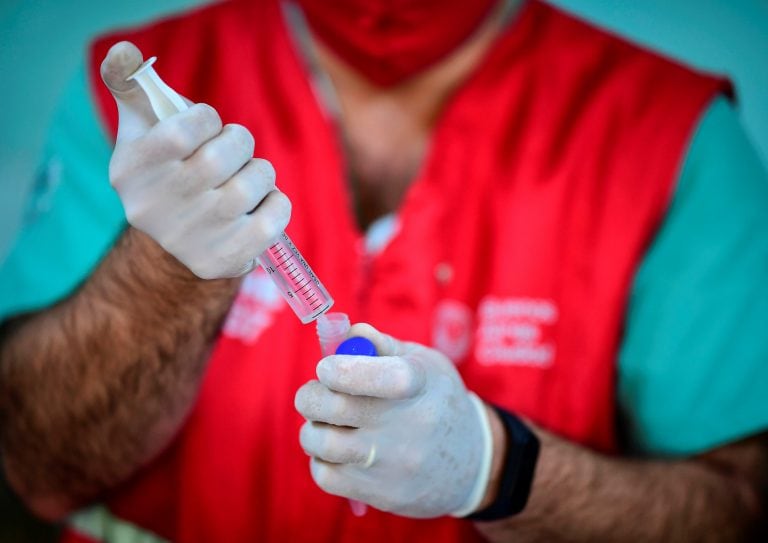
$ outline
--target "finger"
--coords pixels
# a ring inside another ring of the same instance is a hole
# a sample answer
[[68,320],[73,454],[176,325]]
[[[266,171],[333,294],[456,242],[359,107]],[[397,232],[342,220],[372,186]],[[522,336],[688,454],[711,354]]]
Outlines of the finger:
[[133,149],[134,154],[142,157],[142,163],[159,163],[174,160],[184,160],[194,154],[202,145],[219,135],[222,131],[222,122],[216,110],[207,104],[199,103],[154,125],[145,135],[135,142]]
[[349,485],[344,476],[342,468],[346,466],[342,464],[329,463],[315,457],[310,457],[310,472],[312,477],[315,482],[321,489],[330,494],[345,497],[351,497]]
[[401,399],[412,398],[422,391],[426,379],[422,369],[405,358],[397,356],[382,356],[372,357],[366,356],[332,355],[321,360],[317,367],[317,375],[321,383],[332,390],[358,396],[368,396],[387,399]]
[[204,143],[190,156],[186,160],[187,165],[192,168],[198,177],[205,180],[204,188],[217,188],[240,170],[252,158],[254,149],[254,139],[250,132],[242,125],[232,124],[226,124],[221,131],[212,138]]
[[381,356],[403,356],[412,350],[412,344],[400,341],[387,334],[381,332],[369,324],[365,323],[356,323],[351,328],[347,337],[364,337],[370,340],[376,348],[377,353]]
[[227,181],[214,191],[218,202],[217,207],[217,212],[221,218],[233,218],[250,213],[258,206],[271,191],[275,190],[275,179],[271,165],[264,167],[268,162],[262,159],[252,158],[243,168]]
[[371,457],[372,445],[365,440],[360,430],[352,428],[348,428],[308,421],[302,427],[300,431],[300,443],[306,454],[324,461],[339,464],[357,464],[366,465]]
[[255,257],[271,245],[285,229],[289,222],[291,214],[291,204],[286,195],[276,189],[268,193],[266,197],[261,201],[253,212],[239,219],[245,223],[245,232],[250,244],[256,247]]
[[330,494],[369,503],[376,486],[375,482],[370,477],[366,477],[367,471],[356,465],[327,462],[316,457],[310,457],[310,472],[314,481],[321,489]]
[[363,396],[353,396],[333,391],[318,381],[310,381],[304,385],[297,391],[294,402],[296,410],[308,421],[321,422],[338,426],[344,426],[356,428],[367,427],[378,418],[382,405],[382,399]]
[[141,92],[138,84],[132,80],[128,82],[127,78],[143,63],[143,56],[141,52],[132,42],[122,41],[115,44],[110,48],[101,65],[100,70],[103,81],[115,97],[119,98],[135,96],[137,89]]
[[142,52],[133,44],[123,40],[112,46],[101,64],[101,77],[116,101],[119,115],[118,141],[132,140],[144,133],[157,121],[147,97],[136,82],[126,80],[143,62]]
[[267,196],[257,207],[254,213],[242,216],[230,222],[220,230],[217,243],[218,253],[216,261],[218,270],[224,270],[217,274],[221,277],[237,277],[250,270],[253,265],[252,260],[256,258],[274,242],[287,225],[290,217],[291,204],[287,197],[278,190],[273,190]]

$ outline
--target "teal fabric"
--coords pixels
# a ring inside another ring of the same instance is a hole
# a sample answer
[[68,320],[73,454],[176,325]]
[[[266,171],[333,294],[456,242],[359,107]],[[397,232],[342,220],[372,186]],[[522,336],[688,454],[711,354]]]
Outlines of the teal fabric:
[[[768,181],[728,102],[718,99],[705,114],[691,144],[668,217],[638,271],[631,295],[618,369],[618,399],[631,447],[638,452],[656,455],[690,455],[768,427],[768,335],[764,329],[768,321]],[[83,69],[68,90],[61,111],[54,122],[45,163],[47,171],[41,176],[21,233],[10,255],[0,269],[0,318],[50,305],[70,294],[90,274],[125,226],[122,208],[106,177],[111,146],[99,123],[90,98]]]
[[108,182],[108,165],[111,154],[111,146],[98,119],[89,93],[85,70],[82,66],[63,95],[63,102],[53,122],[42,167],[33,186],[21,228],[13,247],[0,267],[0,320],[8,316],[48,306],[67,296],[87,277],[110,247],[125,225],[121,203]]
[[673,201],[662,228],[636,274],[627,317],[626,331],[619,359],[618,395],[631,447],[643,454],[678,456],[700,452],[768,428],[768,202],[768,179],[754,150],[746,138],[729,103],[719,98],[709,108],[692,140]]

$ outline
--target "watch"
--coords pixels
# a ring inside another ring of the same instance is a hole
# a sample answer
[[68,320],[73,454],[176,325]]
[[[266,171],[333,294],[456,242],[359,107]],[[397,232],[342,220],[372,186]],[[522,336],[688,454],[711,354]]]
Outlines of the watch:
[[487,521],[503,519],[519,513],[524,509],[529,497],[539,453],[540,443],[536,436],[517,416],[495,405],[491,405],[498,415],[505,430],[507,446],[497,495],[493,502],[485,508],[463,518],[479,521]]

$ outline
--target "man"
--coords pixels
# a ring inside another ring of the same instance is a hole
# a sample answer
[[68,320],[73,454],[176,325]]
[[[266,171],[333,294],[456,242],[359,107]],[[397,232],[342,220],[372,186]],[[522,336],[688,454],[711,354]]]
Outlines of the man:
[[[662,60],[539,3],[412,3],[394,9],[362,2],[329,5],[308,0],[295,7],[264,0],[226,2],[150,27],[101,39],[92,48],[92,81],[101,61],[105,87],[94,80],[95,107],[116,140],[109,173],[130,226],[104,183],[65,182],[49,214],[27,229],[6,266],[20,278],[51,271],[81,237],[96,236],[83,258],[63,258],[60,292],[45,295],[20,287],[14,311],[39,309],[8,322],[2,344],[3,452],[9,480],[35,512],[56,519],[93,502],[106,503],[71,517],[71,541],[143,537],[182,541],[429,539],[442,540],[740,540],[756,536],[765,505],[766,343],[760,332],[768,307],[761,275],[768,255],[765,177],[722,97],[728,85]],[[254,148],[273,165],[294,209],[288,231],[344,312],[387,333],[359,324],[352,332],[372,340],[380,357],[317,357],[316,340],[275,297],[260,270],[235,279],[287,224],[289,207],[267,162],[252,158]],[[141,53],[125,39],[159,58],[158,68],[171,86],[200,104],[156,124],[144,93],[125,78],[141,63]],[[87,155],[89,133],[78,127],[58,142]],[[61,247],[31,248],[41,229],[58,232]],[[374,506],[354,516],[345,497]]]

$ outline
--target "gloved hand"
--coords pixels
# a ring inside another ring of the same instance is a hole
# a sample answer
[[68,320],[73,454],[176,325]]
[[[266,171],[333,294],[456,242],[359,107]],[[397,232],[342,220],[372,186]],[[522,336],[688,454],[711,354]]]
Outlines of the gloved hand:
[[309,456],[312,478],[326,492],[367,503],[379,509],[410,517],[427,518],[450,514],[463,516],[475,510],[484,496],[488,482],[492,447],[490,430],[485,407],[477,397],[467,390],[452,363],[438,351],[417,344],[400,342],[365,324],[356,324],[348,335],[366,337],[374,343],[381,357],[334,355],[322,359],[316,368],[319,381],[311,381],[300,388],[295,397],[296,408],[307,420],[300,431],[300,443]]
[[121,42],[111,48],[102,64],[102,77],[118,104],[119,122],[116,144],[110,165],[110,181],[120,196],[129,224],[147,234],[198,276],[205,279],[233,277],[246,273],[254,266],[254,260],[284,229],[290,218],[290,202],[275,186],[275,171],[267,160],[253,159],[254,139],[245,127],[234,124],[223,126],[217,112],[208,105],[198,104],[158,122],[144,93],[135,81],[124,81],[142,62],[141,52],[130,42]]

